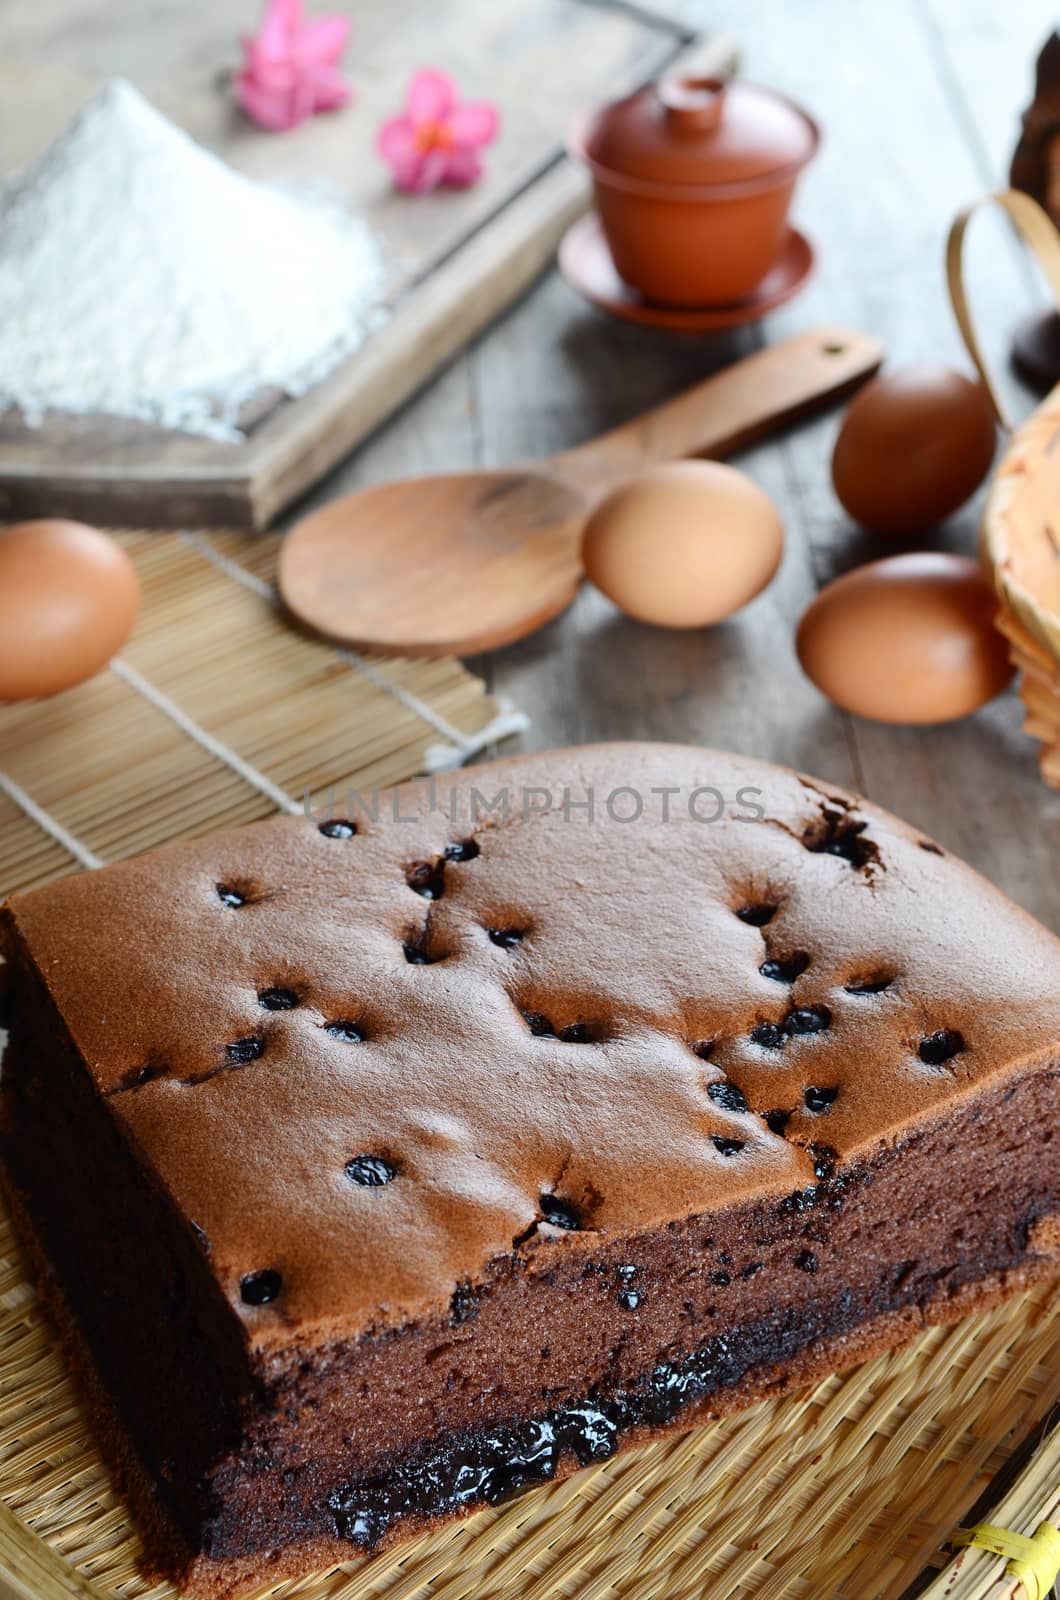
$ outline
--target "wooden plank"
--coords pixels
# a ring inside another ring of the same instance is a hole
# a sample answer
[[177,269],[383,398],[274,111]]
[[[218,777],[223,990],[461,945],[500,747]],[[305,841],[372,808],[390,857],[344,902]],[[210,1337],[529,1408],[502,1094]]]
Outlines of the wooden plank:
[[[377,228],[388,263],[391,319],[358,353],[304,398],[272,404],[242,444],[226,444],[112,419],[50,418],[41,429],[26,429],[15,415],[0,419],[0,512],[10,517],[52,512],[129,525],[262,525],[319,477],[532,281],[551,257],[562,231],[585,205],[585,184],[559,155],[564,128],[580,105],[649,77],[681,47],[682,35],[572,0],[550,0],[530,13],[516,0],[499,0],[486,12],[473,0],[453,0],[442,20],[428,0],[403,0],[400,29],[377,6],[346,0],[356,20],[351,65],[361,95],[356,108],[311,123],[281,138],[259,132],[234,113],[223,81],[247,13],[242,0],[222,0],[209,8],[166,8],[160,16],[129,0],[100,9],[97,0],[47,0],[32,13],[0,18],[5,60],[0,70],[0,149],[9,168],[35,153],[110,72],[128,75],[168,114],[242,172],[276,181],[328,179]],[[411,66],[443,60],[470,94],[489,92],[502,106],[506,125],[484,181],[470,190],[413,199],[395,196],[371,145],[380,117],[400,103]],[[718,71],[731,60],[731,46],[720,42],[707,64]]]

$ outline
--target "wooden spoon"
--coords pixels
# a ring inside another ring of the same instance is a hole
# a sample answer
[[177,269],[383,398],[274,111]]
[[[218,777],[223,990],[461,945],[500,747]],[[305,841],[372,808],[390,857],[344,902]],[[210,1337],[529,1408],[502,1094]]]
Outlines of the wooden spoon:
[[345,645],[406,656],[462,655],[506,645],[542,626],[570,604],[583,577],[579,542],[586,517],[603,496],[653,463],[689,455],[722,457],[850,392],[877,370],[884,354],[880,341],[860,333],[825,326],[755,353],[632,421],[574,449],[523,467],[421,478],[370,487],[330,503],[298,523],[281,545],[278,586],[289,610],[307,626]]

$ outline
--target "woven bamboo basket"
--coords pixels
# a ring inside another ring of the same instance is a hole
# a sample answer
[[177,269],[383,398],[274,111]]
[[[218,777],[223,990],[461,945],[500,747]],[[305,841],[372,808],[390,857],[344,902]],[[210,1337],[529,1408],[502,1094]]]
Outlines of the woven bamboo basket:
[[[1060,1404],[1060,1293],[1039,1289],[798,1394],[641,1450],[382,1554],[274,1590],[281,1600],[908,1600],[941,1573],[931,1600],[1027,1600],[1004,1558],[981,1549],[949,1550],[955,1529],[996,1505],[997,1482]],[[267,814],[285,797],[407,777],[439,751],[459,758],[512,725],[457,663],[371,662],[343,655],[280,624],[272,604],[273,541],[124,535],[145,584],[145,614],[119,669],[42,706],[0,708],[0,893],[182,836]],[[95,1447],[92,1430],[0,1205],[0,1600],[173,1600],[173,1591],[143,1575],[137,1533]],[[1060,1433],[1053,1432],[1019,1466],[1017,1489],[989,1516],[1021,1535],[1060,1515]]]
[[[1022,676],[1020,691],[1026,711],[1025,730],[1042,743],[1040,762],[1044,781],[1060,789],[1060,385],[1011,436],[991,486],[984,512],[982,554],[1002,603],[997,625],[1009,640],[1010,657]],[[948,242],[947,267],[951,296],[964,340],[989,393],[1002,426],[1007,426],[1006,410],[978,340],[969,305],[963,265],[964,242],[970,220],[980,207],[994,202],[1006,212],[1034,253],[1060,308],[1060,235],[1047,215],[1028,195],[1008,190],[975,203],[956,219]]]

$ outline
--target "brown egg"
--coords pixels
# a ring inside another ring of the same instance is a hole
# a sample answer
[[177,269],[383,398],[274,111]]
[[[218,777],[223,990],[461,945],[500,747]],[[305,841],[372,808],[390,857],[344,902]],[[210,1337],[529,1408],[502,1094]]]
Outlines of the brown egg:
[[858,568],[831,582],[808,607],[799,624],[796,646],[802,667],[818,689],[843,709],[877,721],[899,724],[935,724],[966,716],[998,694],[1013,676],[1006,643],[992,623],[998,609],[997,598],[974,560],[930,551],[890,557]]
[[624,612],[639,620],[670,628],[700,627],[718,622],[746,604],[767,585],[778,567],[783,551],[783,527],[774,503],[751,479],[731,467],[711,461],[678,461],[651,468],[607,497],[588,520],[583,541],[583,562],[589,578]]
[[140,591],[136,570],[117,542],[92,527],[69,521],[47,519],[14,525],[0,532],[0,702],[49,696],[83,681],[98,672],[122,646],[133,628],[139,605]]
[[995,453],[996,427],[992,405],[982,385],[943,365],[904,366],[882,373],[861,390],[847,411],[835,445],[831,470],[836,494],[849,515],[871,531],[888,536],[908,536],[930,529],[957,510],[976,490],[989,471]]

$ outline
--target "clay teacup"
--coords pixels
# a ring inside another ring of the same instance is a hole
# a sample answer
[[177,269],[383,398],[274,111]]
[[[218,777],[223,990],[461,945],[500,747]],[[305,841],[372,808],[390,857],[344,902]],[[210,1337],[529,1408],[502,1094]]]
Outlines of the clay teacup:
[[590,168],[600,221],[617,270],[626,283],[659,306],[708,307],[725,305],[748,298],[778,260],[786,236],[789,210],[798,176],[817,151],[820,133],[814,121],[794,103],[770,90],[737,80],[669,78],[589,114],[576,128],[570,142],[571,153]]

